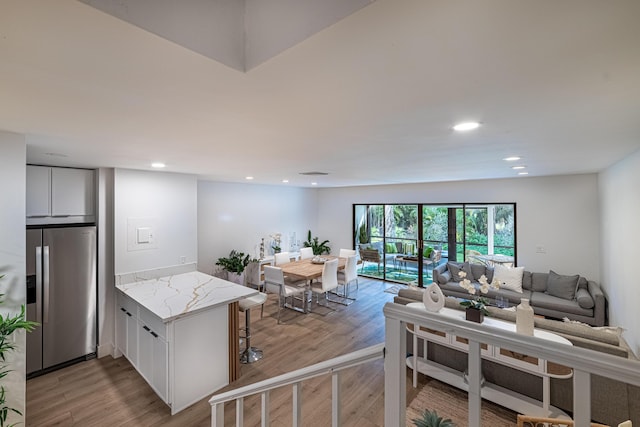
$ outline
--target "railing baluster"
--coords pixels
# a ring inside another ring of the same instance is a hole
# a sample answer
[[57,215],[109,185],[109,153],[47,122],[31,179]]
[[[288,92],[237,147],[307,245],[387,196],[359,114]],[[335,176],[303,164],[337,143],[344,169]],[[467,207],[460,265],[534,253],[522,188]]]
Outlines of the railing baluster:
[[212,408],[212,418],[211,423],[212,427],[224,427],[224,402],[222,402],[215,404]]
[[591,417],[591,392],[590,373],[576,369],[574,369],[573,378],[573,388],[574,392],[573,399],[574,419],[576,427],[587,427],[590,425]]
[[332,427],[339,427],[341,424],[341,407],[340,384],[340,372],[334,372],[332,376]]
[[244,399],[245,398],[241,397],[237,399],[236,400],[236,426],[239,427],[243,427],[244,421],[243,417],[244,415],[243,405],[244,403]]
[[481,427],[481,388],[480,384],[481,380],[481,344],[477,341],[469,340],[468,347],[468,412],[468,425],[471,427]]
[[262,401],[261,408],[262,406],[261,413],[261,427],[270,427],[270,414],[269,410],[270,402],[270,391],[268,390],[261,393],[261,403]]
[[406,426],[406,328],[406,323],[390,317],[385,317],[385,358],[384,362],[385,380],[384,392],[385,418],[385,426]]
[[293,412],[292,416],[293,418],[292,423],[293,427],[302,427],[302,382],[297,382],[293,384]]

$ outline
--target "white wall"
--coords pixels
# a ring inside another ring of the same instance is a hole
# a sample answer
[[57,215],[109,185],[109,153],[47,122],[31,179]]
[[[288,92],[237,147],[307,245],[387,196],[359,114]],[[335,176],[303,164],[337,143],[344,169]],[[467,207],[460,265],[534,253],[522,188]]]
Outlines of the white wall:
[[[267,238],[278,231],[285,237],[295,231],[297,239],[304,242],[308,228],[315,232],[317,216],[316,190],[289,187],[226,183],[207,181],[198,181],[198,270],[209,274],[213,272],[215,262],[219,257],[228,255],[230,250],[234,249],[257,256],[256,247],[260,242],[261,237]],[[287,243],[283,242],[283,250],[288,250]]]
[[640,258],[640,150],[600,173],[599,182],[601,206],[602,254],[602,283],[609,300],[609,316],[611,324],[620,325],[627,329],[624,336],[636,354],[640,354],[640,311],[637,306],[640,301],[638,265]]
[[[116,169],[114,173],[114,265],[115,275],[178,265],[181,264],[181,257],[185,257],[185,263],[195,263],[197,259],[197,180],[195,176],[182,174]],[[156,248],[140,250],[128,250],[127,235],[128,223],[133,220],[140,220],[152,226]]]
[[[0,274],[5,276],[0,281],[0,293],[4,294],[3,302],[0,306],[0,312],[4,316],[8,314],[14,315],[20,312],[20,306],[26,303],[25,262],[26,243],[25,239],[26,215],[25,211],[26,199],[26,143],[23,135],[0,131],[0,182],[3,183],[0,213]],[[24,414],[25,404],[25,331],[18,331],[14,334],[16,351],[7,353],[6,365],[11,372],[1,380],[6,390],[7,406],[17,409]],[[8,418],[9,424],[24,423],[24,417],[10,412]]]
[[[597,174],[582,175],[434,183],[320,189],[318,199],[318,234],[332,241],[332,249],[343,247],[352,247],[352,203],[436,203],[451,204],[459,202],[498,203],[516,202],[517,228],[517,263],[530,271],[545,272],[552,269],[560,274],[580,274],[597,282],[600,278],[599,263],[600,259],[599,218]],[[543,246],[547,249],[545,254],[536,253],[536,246]]]

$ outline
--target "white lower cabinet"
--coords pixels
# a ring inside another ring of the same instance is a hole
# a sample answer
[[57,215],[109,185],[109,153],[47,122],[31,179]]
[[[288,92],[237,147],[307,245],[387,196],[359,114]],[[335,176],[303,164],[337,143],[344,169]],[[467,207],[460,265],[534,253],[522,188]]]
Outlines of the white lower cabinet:
[[166,403],[170,403],[168,389],[168,374],[169,370],[168,345],[166,338],[166,328],[161,319],[149,312],[129,298],[118,291],[116,309],[116,345],[118,350],[127,357],[127,358],[136,369]]
[[228,306],[222,305],[171,320],[165,323],[157,316],[118,290],[116,298],[116,345],[162,400],[171,407],[171,413],[175,414],[227,385],[229,377]]

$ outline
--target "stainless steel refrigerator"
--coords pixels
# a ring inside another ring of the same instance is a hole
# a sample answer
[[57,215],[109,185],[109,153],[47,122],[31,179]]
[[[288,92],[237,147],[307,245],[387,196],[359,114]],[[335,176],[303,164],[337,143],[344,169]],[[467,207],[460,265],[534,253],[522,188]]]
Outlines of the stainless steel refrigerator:
[[45,372],[51,368],[84,358],[95,356],[97,343],[97,297],[96,228],[92,226],[72,226],[59,228],[41,228],[27,229],[27,319],[39,322],[39,327],[27,335],[26,349],[27,367],[27,374]]

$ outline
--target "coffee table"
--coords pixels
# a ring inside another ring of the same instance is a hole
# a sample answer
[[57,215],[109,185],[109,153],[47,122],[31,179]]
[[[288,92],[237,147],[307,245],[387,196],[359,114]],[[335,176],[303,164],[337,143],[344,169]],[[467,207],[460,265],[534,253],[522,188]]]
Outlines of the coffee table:
[[[518,353],[507,349],[481,343],[481,357],[485,359],[542,377],[543,397],[542,402],[490,383],[485,383],[481,389],[481,397],[518,412],[539,416],[567,416],[565,412],[550,405],[550,378],[571,378],[573,374],[571,369],[539,358]],[[421,327],[415,330],[414,326],[409,324],[407,328],[413,337],[414,354],[407,358],[407,364],[413,371],[413,386],[417,387],[417,373],[419,372],[464,390],[469,390],[464,378],[460,372],[422,357],[418,357],[418,339],[423,342],[423,355],[427,355],[427,342],[440,344],[464,352],[468,351],[468,340],[443,331],[439,331]],[[515,323],[504,321],[486,316],[482,325],[488,328],[496,328],[515,332],[516,328]],[[534,336],[543,339],[572,346],[571,342],[563,337],[544,330],[534,329]],[[444,307],[438,314],[450,318],[465,319],[465,312]],[[427,313],[424,304],[420,302],[406,304],[410,308]]]

